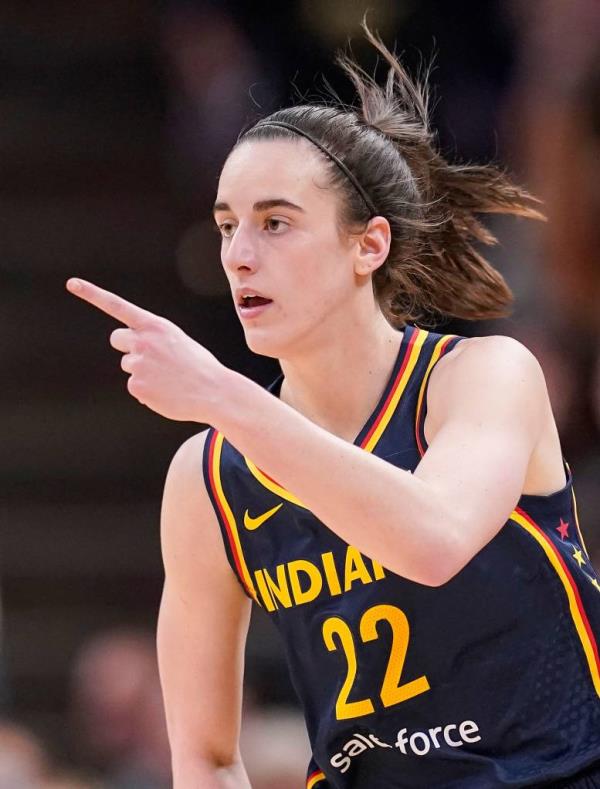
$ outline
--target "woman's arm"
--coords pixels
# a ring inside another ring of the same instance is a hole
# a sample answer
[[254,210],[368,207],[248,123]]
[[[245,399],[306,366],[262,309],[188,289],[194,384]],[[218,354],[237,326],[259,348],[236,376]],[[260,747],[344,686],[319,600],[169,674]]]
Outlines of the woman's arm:
[[450,579],[494,536],[508,518],[522,492],[530,457],[551,415],[543,374],[535,358],[517,342],[501,336],[465,341],[465,348],[448,355],[432,373],[428,400],[429,414],[436,426],[428,450],[412,475],[338,438],[308,420],[242,376],[230,372],[226,392],[213,416],[215,424],[242,453],[296,496],[333,531],[367,555],[403,576],[428,585],[439,585]]
[[[218,428],[236,448],[300,499],[328,527],[359,550],[400,575],[424,584],[441,585],[453,576],[497,533],[512,511],[521,494],[532,455],[541,440],[555,430],[542,371],[534,357],[518,342],[501,336],[466,340],[435,367],[430,380],[429,415],[436,426],[429,448],[414,474],[397,468],[322,429],[248,379],[224,367],[209,352],[169,322],[85,281],[69,280],[68,289],[130,327],[112,332],[111,345],[126,354],[120,363],[129,374],[128,391],[142,403],[168,418],[206,422]],[[561,455],[556,440],[552,454]]]
[[159,663],[172,757],[174,789],[251,789],[240,757],[238,743],[240,724],[244,646],[248,626],[250,605],[227,562],[217,522],[202,479],[202,455],[205,436],[203,432],[183,444],[172,461],[165,484],[161,520],[162,546],[166,577],[158,624],[158,643]]

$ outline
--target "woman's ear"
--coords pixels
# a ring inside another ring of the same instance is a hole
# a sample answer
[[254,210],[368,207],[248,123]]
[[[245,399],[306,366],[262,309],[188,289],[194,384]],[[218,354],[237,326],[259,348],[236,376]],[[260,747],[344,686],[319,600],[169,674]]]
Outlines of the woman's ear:
[[365,276],[371,274],[384,263],[389,253],[391,238],[391,230],[388,220],[381,216],[374,216],[368,223],[366,228],[357,239],[357,253],[355,263],[355,274]]

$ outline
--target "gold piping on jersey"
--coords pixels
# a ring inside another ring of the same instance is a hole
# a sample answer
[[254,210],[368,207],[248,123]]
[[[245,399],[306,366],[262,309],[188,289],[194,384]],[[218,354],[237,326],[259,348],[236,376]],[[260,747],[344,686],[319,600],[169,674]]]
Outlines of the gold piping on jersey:
[[306,784],[306,789],[313,789],[318,783],[322,781],[326,778],[325,774],[321,771],[317,771],[308,776]]
[[369,452],[373,451],[396,410],[416,365],[422,349],[429,332],[416,327],[412,336],[402,364],[395,381],[383,406],[367,435],[361,444],[362,448]]
[[428,380],[433,367],[441,356],[443,355],[449,342],[457,336],[455,335],[445,335],[440,338],[436,344],[422,381],[418,397],[415,421],[415,434],[418,450],[421,457],[423,457],[425,450],[421,442],[420,429],[420,424],[423,402]]
[[[575,519],[576,530],[581,544],[585,552],[587,557],[589,558],[589,553],[586,546],[580,527],[577,504],[576,498],[573,485],[571,488],[571,495],[573,504],[573,508]],[[569,474],[572,480],[572,475],[571,470],[569,466],[565,461],[566,466]]]
[[236,568],[238,572],[238,576],[242,582],[248,594],[260,605],[244,556],[240,541],[239,535],[235,518],[223,490],[220,471],[223,435],[216,430],[209,449],[209,477],[215,500],[217,503],[223,524],[225,525]]
[[541,547],[564,587],[568,600],[570,613],[587,661],[593,685],[598,696],[600,696],[600,661],[597,644],[584,609],[577,585],[558,550],[546,534],[525,511],[518,507],[511,514],[510,519],[528,532]]

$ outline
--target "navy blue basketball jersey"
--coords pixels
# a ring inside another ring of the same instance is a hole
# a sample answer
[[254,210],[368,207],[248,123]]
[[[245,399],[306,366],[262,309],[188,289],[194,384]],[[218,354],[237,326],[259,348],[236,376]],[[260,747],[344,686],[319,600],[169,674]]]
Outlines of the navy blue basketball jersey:
[[[477,789],[542,785],[574,774],[600,759],[600,664],[596,639],[600,629],[600,585],[580,534],[570,471],[564,488],[548,496],[523,495],[503,528],[454,578],[440,587],[427,587],[394,574],[335,535],[289,490],[285,489],[229,444],[221,433],[209,431],[204,457],[205,481],[221,527],[228,559],[245,592],[271,615],[281,633],[293,683],[302,704],[313,754],[306,789],[392,789],[410,787]],[[397,467],[414,471],[427,448],[424,432],[427,384],[433,365],[462,339],[407,326],[392,374],[378,405],[354,443]]]

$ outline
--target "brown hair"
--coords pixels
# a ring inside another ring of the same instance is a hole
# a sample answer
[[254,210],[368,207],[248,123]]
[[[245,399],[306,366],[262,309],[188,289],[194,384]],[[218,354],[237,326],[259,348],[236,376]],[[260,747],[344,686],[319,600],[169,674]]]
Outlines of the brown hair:
[[376,213],[385,217],[391,226],[391,247],[387,260],[373,275],[374,293],[389,322],[399,325],[439,314],[467,319],[493,318],[507,315],[513,296],[504,279],[475,248],[473,243],[494,244],[497,240],[478,218],[477,213],[505,213],[543,220],[535,205],[539,202],[495,166],[455,165],[448,163],[439,151],[429,125],[427,84],[412,81],[397,58],[363,22],[364,34],[389,66],[386,84],[382,87],[350,57],[341,53],[336,60],[353,83],[359,97],[359,106],[301,105],[279,110],[249,129],[239,140],[309,137],[328,157],[327,171],[329,183],[341,196],[341,220],[346,229],[364,225]]

